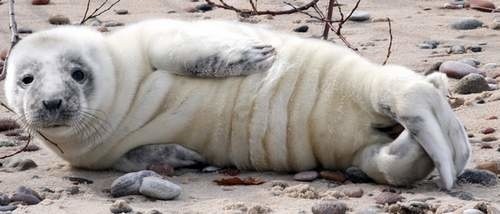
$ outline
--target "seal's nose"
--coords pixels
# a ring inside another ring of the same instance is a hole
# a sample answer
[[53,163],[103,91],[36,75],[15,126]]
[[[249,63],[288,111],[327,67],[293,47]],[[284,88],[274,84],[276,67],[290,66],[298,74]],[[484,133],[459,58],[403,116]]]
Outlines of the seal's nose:
[[50,100],[46,100],[42,101],[43,104],[46,110],[53,111],[57,110],[61,107],[62,101],[61,99],[54,99]]

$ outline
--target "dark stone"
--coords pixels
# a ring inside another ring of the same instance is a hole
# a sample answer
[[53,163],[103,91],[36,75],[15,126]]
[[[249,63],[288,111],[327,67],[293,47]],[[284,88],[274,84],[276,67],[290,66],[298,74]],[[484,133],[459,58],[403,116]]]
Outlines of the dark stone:
[[197,9],[198,11],[205,12],[213,10],[213,6],[209,4],[203,3],[205,4],[203,4],[198,5],[194,8]]
[[11,201],[9,197],[8,196],[8,195],[1,193],[0,194],[0,205],[8,205]]
[[467,169],[459,176],[458,177],[458,183],[467,184],[480,184],[486,186],[493,186],[497,184],[497,178],[495,174],[486,170]]
[[347,177],[347,179],[354,183],[372,183],[373,181],[369,176],[360,169],[356,167],[348,167],[350,168],[346,169],[345,174]]
[[308,31],[309,27],[307,25],[304,25],[300,26],[294,29],[293,31],[303,33]]
[[129,13],[129,11],[125,9],[119,9],[114,11],[116,12],[115,13],[119,15],[125,15]]
[[61,15],[53,15],[55,16],[51,16],[48,20],[50,24],[57,25],[66,25],[70,24],[70,21],[68,17]]
[[33,33],[33,30],[25,27],[22,27],[18,28],[18,33],[25,34],[29,34]]
[[63,179],[66,179],[70,181],[74,184],[76,185],[81,184],[92,184],[93,182],[94,181],[85,178],[69,176],[64,176]]
[[471,73],[459,80],[459,81],[456,86],[454,91],[459,94],[464,94],[479,93],[481,92],[490,90],[490,88],[486,80],[482,75],[474,73]]
[[482,26],[483,24],[482,22],[476,19],[472,18],[463,18],[460,20],[458,20],[452,23],[451,26],[453,29],[462,30],[469,30],[478,28]]

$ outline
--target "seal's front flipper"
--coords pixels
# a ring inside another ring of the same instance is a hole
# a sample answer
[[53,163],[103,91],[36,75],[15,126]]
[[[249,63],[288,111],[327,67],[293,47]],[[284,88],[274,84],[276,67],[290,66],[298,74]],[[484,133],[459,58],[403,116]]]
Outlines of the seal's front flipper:
[[149,57],[152,67],[157,69],[166,71],[181,75],[209,78],[221,78],[235,76],[243,76],[266,71],[273,65],[276,55],[276,49],[270,45],[239,35],[205,35],[192,33],[184,29],[175,36],[171,37],[159,35],[154,38],[148,50]]
[[174,168],[180,168],[198,165],[205,165],[205,159],[197,153],[182,146],[175,144],[151,144],[140,146],[128,152],[117,161],[113,166],[113,168],[120,171],[129,172],[138,171],[148,169],[152,166],[157,165],[168,165]]

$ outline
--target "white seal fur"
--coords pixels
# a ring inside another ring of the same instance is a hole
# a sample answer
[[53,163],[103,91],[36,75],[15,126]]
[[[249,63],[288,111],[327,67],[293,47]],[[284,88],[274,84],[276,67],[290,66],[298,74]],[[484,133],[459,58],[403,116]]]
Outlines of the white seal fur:
[[[75,166],[96,169],[109,168],[127,152],[142,145],[175,143],[198,152],[210,163],[221,166],[233,165],[241,169],[288,171],[299,171],[321,167],[329,169],[344,169],[350,166],[357,166],[378,182],[399,185],[409,184],[428,175],[435,166],[439,172],[445,188],[450,189],[469,159],[470,149],[466,132],[445,99],[447,93],[446,78],[439,74],[423,77],[403,67],[391,65],[383,66],[371,63],[350,50],[321,40],[307,39],[241,24],[208,20],[191,22],[168,20],[153,20],[132,25],[106,36],[84,27],[63,27],[36,33],[25,38],[13,49],[9,64],[6,87],[8,103],[32,129],[36,129],[52,142],[48,144],[56,153]],[[65,50],[84,60],[94,85],[90,92],[81,91],[75,104],[93,111],[98,120],[80,120],[85,125],[47,125],[43,127],[32,125],[29,112],[42,105],[27,101],[34,95],[26,92],[30,86],[23,85],[23,75],[30,72],[35,75],[33,84],[39,81],[37,88],[41,97],[64,93],[58,86],[71,80],[55,74],[61,69],[58,57]],[[245,66],[233,66],[246,60],[242,53],[255,43],[273,46],[276,56],[262,58]],[[381,129],[401,124],[406,129],[395,139],[391,138]],[[33,59],[37,65],[29,66],[25,59]],[[214,56],[214,62],[206,64]],[[228,78],[211,78],[233,76]]]

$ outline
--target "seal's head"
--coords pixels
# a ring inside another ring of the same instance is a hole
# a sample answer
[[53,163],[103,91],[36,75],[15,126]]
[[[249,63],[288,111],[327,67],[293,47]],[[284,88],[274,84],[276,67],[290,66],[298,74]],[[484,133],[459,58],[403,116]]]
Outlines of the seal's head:
[[115,80],[113,64],[104,39],[100,33],[81,27],[64,27],[36,33],[25,38],[18,43],[12,51],[8,61],[8,67],[5,88],[7,102],[17,114],[22,123],[26,124],[30,129],[56,136],[72,135],[90,128],[85,125],[91,123],[95,125],[96,113],[102,111],[113,97]]

